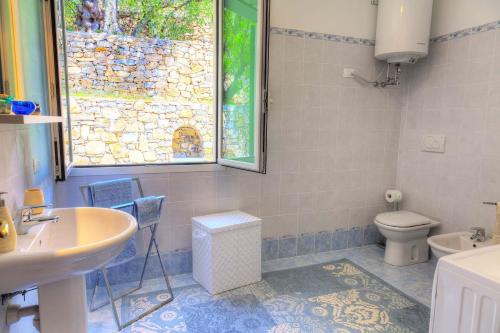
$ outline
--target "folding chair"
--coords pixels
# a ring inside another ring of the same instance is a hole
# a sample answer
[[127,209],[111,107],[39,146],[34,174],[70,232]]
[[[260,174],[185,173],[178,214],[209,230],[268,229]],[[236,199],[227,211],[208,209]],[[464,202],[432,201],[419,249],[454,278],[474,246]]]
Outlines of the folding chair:
[[[138,223],[138,230],[149,229],[151,234],[138,286],[124,292],[114,297],[107,274],[107,268],[114,267],[125,263],[135,258],[136,254],[135,243],[135,237],[130,240],[126,245],[123,251],[112,261],[97,271],[97,278],[92,292],[92,296],[90,304],[90,311],[94,311],[110,303],[112,307],[114,317],[119,330],[124,328],[156,310],[166,304],[170,303],[174,298],[168,276],[162,261],[156,240],[156,235],[159,220],[144,224]],[[123,297],[128,295],[142,288],[146,267],[154,245],[162,272],[170,297],[144,313],[130,320],[121,325],[115,302]],[[140,199],[144,197],[142,186],[138,178],[124,178],[115,180],[94,183],[86,185],[80,187],[81,194],[84,201],[88,206],[103,207],[127,211],[137,218],[139,213],[134,210],[135,206],[132,193],[132,183],[136,184]],[[100,305],[94,306],[94,299],[99,283],[100,275],[102,275],[104,280],[109,300]],[[92,189],[96,184],[109,186],[109,199],[102,202],[94,202],[94,197],[92,194]],[[127,190],[123,193],[116,193],[113,184],[117,184]],[[159,196],[160,202],[160,214],[164,201],[164,196]]]

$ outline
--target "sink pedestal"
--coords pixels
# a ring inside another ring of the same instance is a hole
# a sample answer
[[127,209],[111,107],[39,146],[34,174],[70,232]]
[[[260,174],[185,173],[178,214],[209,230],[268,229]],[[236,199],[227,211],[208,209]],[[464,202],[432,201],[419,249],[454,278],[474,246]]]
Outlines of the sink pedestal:
[[85,286],[85,277],[83,275],[74,277],[40,286],[38,289],[41,333],[63,333],[67,332],[76,333],[87,333],[87,304]]

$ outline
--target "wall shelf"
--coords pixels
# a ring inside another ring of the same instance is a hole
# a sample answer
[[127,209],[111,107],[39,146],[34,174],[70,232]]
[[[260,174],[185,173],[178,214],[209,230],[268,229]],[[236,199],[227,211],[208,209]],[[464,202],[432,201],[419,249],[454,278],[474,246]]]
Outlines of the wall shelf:
[[33,124],[56,123],[60,123],[63,121],[63,117],[59,116],[54,116],[32,115],[25,116],[21,115],[6,115],[2,114],[0,117],[0,124]]

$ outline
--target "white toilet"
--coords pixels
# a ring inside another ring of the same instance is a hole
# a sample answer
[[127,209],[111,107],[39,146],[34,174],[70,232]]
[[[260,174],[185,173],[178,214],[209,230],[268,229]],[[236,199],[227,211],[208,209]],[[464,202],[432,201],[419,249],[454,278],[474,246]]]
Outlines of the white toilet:
[[374,221],[380,232],[386,239],[385,262],[397,266],[402,266],[424,262],[428,260],[429,254],[429,247],[427,243],[427,236],[431,228],[436,226],[440,223],[424,216],[408,211],[395,211],[378,214]]

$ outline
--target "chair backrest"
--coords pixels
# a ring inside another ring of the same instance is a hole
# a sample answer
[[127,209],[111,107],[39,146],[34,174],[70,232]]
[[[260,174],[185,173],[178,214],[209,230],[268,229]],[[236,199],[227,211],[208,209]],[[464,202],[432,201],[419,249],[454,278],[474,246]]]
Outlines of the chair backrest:
[[[123,178],[113,180],[97,182],[86,185],[80,186],[80,190],[83,201],[85,202],[87,206],[109,208],[122,210],[129,213],[138,219],[138,230],[142,229],[160,222],[159,218],[163,205],[165,197],[163,196],[157,196],[156,198],[160,200],[159,203],[158,220],[145,223],[141,223],[141,220],[134,208],[135,207],[134,200],[136,199],[133,194],[138,193],[138,198],[144,198],[144,193],[139,178]],[[135,183],[137,188],[135,193],[131,185]]]
[[[113,180],[96,182],[86,185],[80,186],[81,197],[87,206],[109,208],[118,209],[133,214],[134,201],[134,190],[132,184],[135,183],[140,197],[144,197],[142,187],[138,178],[123,178]],[[108,263],[106,267],[110,267],[120,265],[133,259],[137,253],[135,234],[126,244],[123,250],[112,262]]]
[[124,178],[112,180],[96,182],[86,185],[80,186],[80,190],[82,199],[87,206],[111,208],[119,209],[132,207],[134,198],[133,196],[134,190],[132,184],[136,183],[137,190],[139,197],[143,197],[144,195],[142,187],[139,178]]

